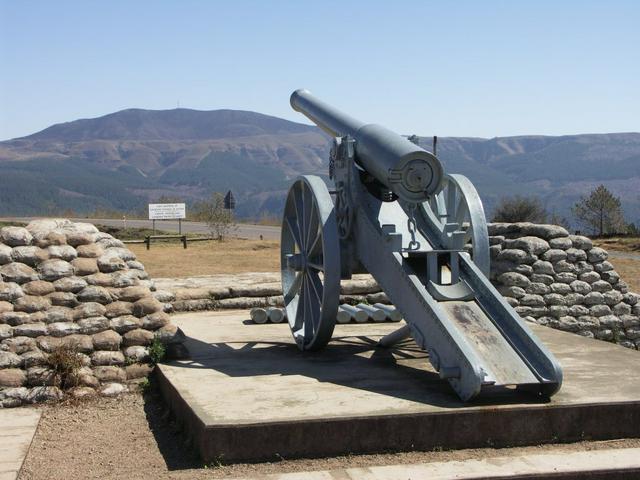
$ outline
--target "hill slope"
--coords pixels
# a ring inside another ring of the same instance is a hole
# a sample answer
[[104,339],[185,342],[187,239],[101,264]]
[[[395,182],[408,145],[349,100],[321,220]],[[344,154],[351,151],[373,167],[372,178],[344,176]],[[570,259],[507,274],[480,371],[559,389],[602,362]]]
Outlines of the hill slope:
[[[149,200],[155,200],[162,195],[180,196],[188,202],[217,191],[233,190],[238,200],[238,215],[256,216],[263,212],[278,214],[291,179],[300,174],[313,173],[326,176],[329,140],[318,128],[252,112],[229,110],[201,111],[182,109],[159,111],[130,109],[93,119],[86,119],[55,125],[29,136],[0,143],[0,214],[44,214],[72,209],[78,212],[91,212],[97,208],[124,210],[142,209]],[[518,193],[541,196],[550,211],[569,216],[570,205],[599,183],[603,183],[622,199],[629,221],[637,221],[640,216],[640,133],[619,133],[563,136],[524,136],[487,139],[439,137],[438,154],[448,172],[465,174],[475,183],[489,212],[501,196]],[[421,137],[421,145],[431,149],[431,137]]]
[[0,143],[0,202],[2,213],[19,214],[45,213],[70,209],[82,212],[104,209],[133,210],[162,195],[180,196],[189,201],[209,195],[213,191],[233,190],[238,200],[240,215],[257,215],[266,201],[266,211],[277,209],[278,199],[282,198],[291,179],[299,174],[326,171],[328,148],[327,137],[314,127],[252,112],[227,110],[201,111],[182,109],[159,111],[131,109],[93,119],[86,119],[55,125],[29,136]]
[[[610,134],[590,134],[563,136],[529,136],[501,137],[490,139],[466,138],[438,138],[438,157],[442,160],[446,171],[463,173],[471,179],[478,189],[489,211],[503,195],[535,195],[541,197],[548,211],[569,217],[571,206],[581,197],[602,183],[622,199],[627,219],[636,222],[640,216],[640,133],[614,133]],[[420,142],[426,148],[431,150],[431,138],[421,137]]]

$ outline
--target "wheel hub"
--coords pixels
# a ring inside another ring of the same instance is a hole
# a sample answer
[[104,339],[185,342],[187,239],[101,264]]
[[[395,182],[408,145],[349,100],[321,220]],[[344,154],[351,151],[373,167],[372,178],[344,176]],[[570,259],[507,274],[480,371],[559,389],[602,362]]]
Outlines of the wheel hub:
[[302,272],[306,271],[308,267],[308,263],[306,255],[303,253],[297,253],[293,254],[286,254],[286,261],[287,267],[297,272]]

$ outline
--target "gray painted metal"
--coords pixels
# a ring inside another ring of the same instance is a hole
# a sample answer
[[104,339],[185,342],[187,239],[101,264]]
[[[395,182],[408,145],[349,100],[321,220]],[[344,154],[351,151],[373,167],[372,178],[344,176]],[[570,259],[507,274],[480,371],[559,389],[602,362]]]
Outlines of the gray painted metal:
[[404,325],[398,329],[393,332],[386,335],[379,340],[378,343],[379,346],[388,348],[393,346],[412,336],[411,329],[410,325]]
[[363,311],[367,313],[368,317],[372,320],[376,322],[383,322],[386,320],[387,316],[385,312],[379,309],[366,304],[361,303],[355,306]]
[[387,305],[380,303],[375,303],[373,306],[385,312],[386,315],[389,320],[394,322],[398,322],[402,320],[402,315],[395,307],[391,305]]
[[430,225],[430,229],[438,234],[440,244],[449,249],[463,249],[467,246],[474,262],[488,278],[490,271],[490,257],[488,231],[483,205],[478,192],[468,178],[459,174],[449,174],[444,176],[443,189],[420,206]]
[[348,304],[344,304],[340,306],[341,310],[348,313],[352,319],[357,323],[364,323],[368,321],[369,317],[368,313],[353,306]]
[[250,316],[253,322],[257,324],[263,324],[267,323],[269,318],[268,314],[266,310],[262,308],[253,308],[250,312]]
[[[557,392],[562,382],[562,371],[557,361],[495,289],[486,277],[489,270],[488,237],[482,204],[471,182],[460,174],[443,177],[439,161],[407,140],[381,127],[366,125],[316,99],[306,91],[298,90],[291,97],[292,106],[306,115],[335,138],[330,173],[336,185],[336,208],[318,177],[304,177],[293,184],[288,196],[283,224],[282,269],[287,312],[294,336],[302,349],[318,349],[328,343],[336,318],[340,276],[348,279],[353,272],[364,270],[372,274],[407,323],[407,327],[383,339],[382,344],[390,345],[406,336],[408,330],[417,344],[426,351],[433,366],[464,401],[483,393],[516,388],[547,396]],[[296,279],[310,262],[304,246],[296,250],[295,219],[307,218],[319,205],[324,213],[320,217],[327,220],[322,229],[324,266],[322,302],[318,303],[318,297],[290,293],[301,290]],[[395,193],[395,197],[371,191],[367,173]],[[302,337],[303,325],[313,325],[312,335]]]
[[265,310],[271,323],[279,323],[284,322],[286,316],[282,309],[273,307],[270,307]]
[[347,324],[351,322],[352,318],[350,313],[345,310],[340,306],[337,313],[336,318],[337,323],[342,324]]
[[316,350],[325,346],[331,338],[335,324],[339,301],[340,283],[340,253],[338,233],[333,203],[325,183],[318,176],[302,176],[294,182],[287,197],[282,225],[281,244],[281,275],[286,315],[296,343],[301,350]]
[[340,111],[316,98],[306,90],[296,90],[291,96],[290,102],[294,110],[301,112],[331,136],[336,137],[350,136],[356,143],[356,161],[364,170],[403,199],[417,202],[426,200],[441,188],[443,169],[438,159],[431,153],[417,146],[407,139],[379,125],[364,123]]

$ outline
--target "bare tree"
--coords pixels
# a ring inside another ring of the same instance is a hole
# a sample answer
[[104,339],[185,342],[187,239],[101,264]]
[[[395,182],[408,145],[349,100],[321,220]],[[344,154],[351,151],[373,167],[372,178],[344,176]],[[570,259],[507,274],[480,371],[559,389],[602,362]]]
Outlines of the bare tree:
[[222,240],[237,229],[233,213],[233,211],[224,208],[224,195],[215,191],[209,199],[196,203],[194,207],[194,217],[199,221],[205,222],[207,225],[212,237]]
[[626,226],[620,199],[612,194],[604,185],[600,185],[587,196],[581,197],[580,201],[576,203],[572,209],[573,214],[580,223],[597,235],[602,235],[612,233],[619,233],[626,230]]
[[495,209],[492,220],[494,222],[502,222],[511,223],[522,222],[545,223],[547,219],[547,213],[540,200],[536,197],[528,197],[518,195],[511,197],[502,197]]

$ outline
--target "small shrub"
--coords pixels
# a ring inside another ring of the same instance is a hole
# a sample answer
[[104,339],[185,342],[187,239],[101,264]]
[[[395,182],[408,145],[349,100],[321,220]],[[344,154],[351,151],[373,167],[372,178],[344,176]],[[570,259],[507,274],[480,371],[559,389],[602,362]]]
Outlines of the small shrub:
[[151,383],[149,379],[150,378],[144,378],[139,382],[138,387],[139,388],[141,392],[146,393],[150,391],[151,387]]
[[52,371],[54,376],[54,384],[64,390],[72,387],[76,385],[78,372],[82,366],[82,360],[75,347],[66,345],[61,345],[53,350],[47,357],[47,364]]
[[157,338],[155,338],[149,347],[149,355],[151,359],[152,364],[156,364],[162,361],[166,353],[166,349],[164,344]]
[[494,211],[492,222],[501,222],[512,223],[521,222],[546,223],[548,215],[541,201],[536,197],[528,197],[517,195],[512,197],[505,197],[501,198]]

